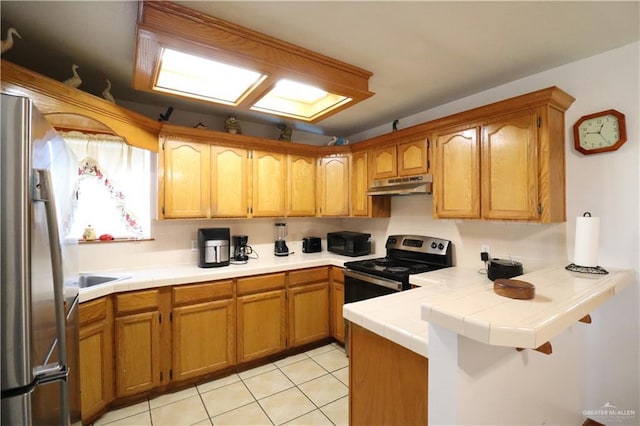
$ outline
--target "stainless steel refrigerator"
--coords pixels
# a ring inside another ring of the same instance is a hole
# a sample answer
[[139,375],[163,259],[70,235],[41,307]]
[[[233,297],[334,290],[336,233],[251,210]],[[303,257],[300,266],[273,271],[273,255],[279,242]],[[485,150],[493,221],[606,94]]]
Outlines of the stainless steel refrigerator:
[[2,93],[0,115],[0,215],[1,220],[0,239],[1,372],[1,420],[3,425],[66,425],[80,418],[78,379],[78,333],[77,242],[63,237],[73,217],[75,185],[77,177],[77,162],[63,140],[27,98]]

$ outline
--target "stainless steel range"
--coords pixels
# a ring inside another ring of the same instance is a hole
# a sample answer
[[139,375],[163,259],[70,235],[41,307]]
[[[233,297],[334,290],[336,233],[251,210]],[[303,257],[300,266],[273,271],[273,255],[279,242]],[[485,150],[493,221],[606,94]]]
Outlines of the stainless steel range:
[[346,262],[344,266],[345,286],[345,303],[350,303],[410,289],[409,278],[410,274],[416,274],[453,266],[452,259],[453,242],[447,240],[431,237],[411,235],[393,235],[388,237],[385,245],[386,251],[386,257],[368,260]]

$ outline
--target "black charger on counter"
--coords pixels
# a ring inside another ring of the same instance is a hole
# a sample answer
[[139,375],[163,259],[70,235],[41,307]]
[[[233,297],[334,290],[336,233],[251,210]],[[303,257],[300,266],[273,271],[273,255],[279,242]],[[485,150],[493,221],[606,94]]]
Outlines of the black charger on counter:
[[496,258],[491,258],[488,263],[487,273],[488,277],[491,281],[502,278],[511,278],[523,274],[523,267],[522,263],[516,261]]

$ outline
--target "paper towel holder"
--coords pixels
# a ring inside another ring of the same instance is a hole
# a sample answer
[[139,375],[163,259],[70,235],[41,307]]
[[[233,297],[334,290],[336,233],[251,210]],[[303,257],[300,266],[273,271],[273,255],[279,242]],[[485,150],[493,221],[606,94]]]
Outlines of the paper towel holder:
[[[576,265],[575,263],[571,263],[564,268],[567,270],[573,272],[602,275],[608,274],[608,271],[601,267],[600,266],[590,267]],[[583,215],[583,217],[592,217],[591,213],[587,211]]]

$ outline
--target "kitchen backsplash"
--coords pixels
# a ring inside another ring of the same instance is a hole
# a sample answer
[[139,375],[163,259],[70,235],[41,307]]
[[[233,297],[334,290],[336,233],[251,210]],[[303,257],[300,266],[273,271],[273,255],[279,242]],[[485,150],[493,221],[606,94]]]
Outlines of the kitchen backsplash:
[[429,195],[412,195],[392,198],[392,218],[370,219],[332,219],[316,218],[197,220],[157,221],[152,222],[152,241],[97,244],[82,244],[79,250],[81,271],[131,269],[189,263],[197,265],[197,252],[191,249],[198,228],[211,227],[229,227],[232,235],[240,234],[249,235],[249,245],[261,246],[260,255],[271,255],[269,248],[274,240],[273,223],[283,221],[288,225],[287,243],[291,251],[301,250],[301,239],[306,236],[320,236],[323,240],[323,250],[326,250],[326,232],[345,230],[371,233],[372,237],[372,252],[383,255],[386,236],[394,234],[411,234],[432,236],[452,240],[454,244],[454,261],[456,265],[483,268],[483,263],[479,259],[481,244],[489,244],[492,257],[511,258],[523,262],[525,270],[551,263],[566,263],[566,223],[548,225],[458,220],[434,220],[431,216],[433,198]]

